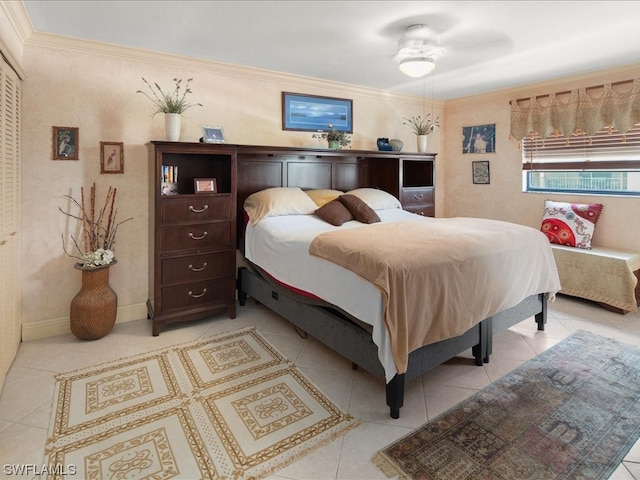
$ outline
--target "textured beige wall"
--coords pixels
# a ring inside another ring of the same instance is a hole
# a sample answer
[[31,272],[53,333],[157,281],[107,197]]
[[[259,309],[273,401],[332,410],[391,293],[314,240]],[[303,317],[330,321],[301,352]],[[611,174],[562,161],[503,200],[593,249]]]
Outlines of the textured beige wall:
[[[22,256],[22,320],[31,337],[38,337],[34,325],[64,324],[70,302],[80,287],[80,273],[73,269],[74,260],[63,254],[61,235],[76,225],[57,210],[65,205],[65,193],[78,198],[80,187],[96,182],[99,195],[104,196],[108,184],[118,188],[119,219],[135,218],[120,227],[115,248],[118,263],[111,271],[111,284],[119,299],[119,322],[123,309],[130,309],[127,315],[142,318],[148,286],[148,166],[147,141],[164,139],[164,125],[162,116],[151,117],[152,103],[135,91],[143,87],[141,76],[170,90],[173,78],[193,78],[190,100],[205,105],[188,110],[183,118],[182,141],[197,141],[201,135],[200,124],[222,125],[228,142],[242,144],[323,147],[309,132],[283,132],[281,124],[281,91],[288,91],[353,99],[354,131],[352,149],[376,149],[376,137],[401,138],[405,143],[405,151],[416,151],[415,138],[408,127],[402,125],[402,117],[421,113],[422,99],[402,96],[316,80],[125,49],[40,35],[36,35],[25,47],[25,67],[27,77],[23,85]],[[52,126],[79,127],[80,161],[51,161]],[[100,174],[100,141],[124,142],[124,175]],[[440,133],[430,135],[431,147],[437,152]],[[442,105],[435,104],[435,115],[442,115]]]
[[[446,217],[460,216],[483,217],[514,222],[540,228],[545,199],[578,203],[595,202],[605,205],[594,234],[594,245],[640,251],[640,199],[633,197],[529,193],[522,192],[522,163],[518,142],[509,138],[510,118],[509,100],[534,96],[634,78],[640,75],[640,63],[626,68],[607,71],[549,82],[518,89],[465,98],[446,102],[442,159],[445,177],[442,183],[445,202],[443,212]],[[462,127],[489,124],[496,123],[496,153],[486,154],[462,154]],[[473,185],[472,180],[471,166],[473,160],[490,160],[490,185]]]

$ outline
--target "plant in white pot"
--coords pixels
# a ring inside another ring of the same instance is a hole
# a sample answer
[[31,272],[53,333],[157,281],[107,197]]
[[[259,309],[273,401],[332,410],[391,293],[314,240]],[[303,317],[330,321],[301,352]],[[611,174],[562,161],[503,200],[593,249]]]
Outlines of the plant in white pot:
[[70,328],[73,334],[80,339],[91,340],[101,338],[111,331],[115,323],[117,308],[117,296],[109,285],[109,271],[111,266],[117,263],[113,251],[118,227],[123,223],[133,218],[128,218],[122,221],[117,221],[117,209],[115,208],[116,188],[109,187],[103,206],[96,213],[96,187],[94,182],[87,199],[82,187],[79,201],[69,195],[65,195],[72,207],[77,208],[78,214],[58,208],[65,215],[79,221],[80,225],[79,240],[73,234],[69,235],[74,249],[72,254],[65,246],[64,234],[62,235],[63,249],[67,255],[78,260],[74,267],[82,272],[82,286],[79,292],[71,301],[70,316]]
[[433,122],[431,119],[431,113],[427,113],[424,117],[420,115],[409,118],[404,118],[405,122],[402,124],[410,126],[417,137],[417,144],[418,152],[427,152],[427,136],[438,128],[439,128],[439,116]]
[[155,81],[152,86],[144,77],[141,78],[149,90],[150,94],[143,90],[139,90],[135,93],[140,93],[147,97],[154,105],[157,109],[151,114],[153,116],[159,113],[165,113],[165,130],[168,141],[178,141],[180,137],[181,121],[181,114],[191,107],[198,106],[204,106],[200,103],[188,103],[186,96],[192,92],[190,85],[192,78],[187,79],[186,84],[183,89],[182,83],[182,79],[174,78],[175,86],[174,90],[169,93],[165,92]]

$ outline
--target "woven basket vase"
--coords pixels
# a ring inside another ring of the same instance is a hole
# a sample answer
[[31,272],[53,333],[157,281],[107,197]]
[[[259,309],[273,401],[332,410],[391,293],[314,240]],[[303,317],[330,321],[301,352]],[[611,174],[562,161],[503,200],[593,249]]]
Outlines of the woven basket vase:
[[103,337],[111,331],[115,323],[117,308],[117,295],[111,288],[109,284],[109,268],[116,263],[115,259],[111,264],[90,269],[84,268],[77,263],[74,267],[82,272],[82,285],[80,290],[71,302],[70,313],[70,330],[77,337],[84,340],[95,340]]

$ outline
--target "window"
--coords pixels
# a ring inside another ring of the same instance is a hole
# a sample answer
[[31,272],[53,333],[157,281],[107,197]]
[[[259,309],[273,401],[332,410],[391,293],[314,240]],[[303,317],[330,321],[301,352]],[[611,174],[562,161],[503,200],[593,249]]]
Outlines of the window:
[[591,137],[579,130],[568,138],[560,135],[553,135],[543,139],[536,133],[531,133],[522,139],[523,165],[523,183],[526,191],[544,191],[620,195],[640,195],[640,122],[623,134],[610,127],[603,129]]

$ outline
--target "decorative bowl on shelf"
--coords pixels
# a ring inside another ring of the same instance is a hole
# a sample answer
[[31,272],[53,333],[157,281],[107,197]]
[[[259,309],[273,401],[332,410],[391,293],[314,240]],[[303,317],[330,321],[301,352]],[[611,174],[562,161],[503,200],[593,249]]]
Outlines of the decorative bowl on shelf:
[[392,139],[388,141],[391,146],[393,151],[401,151],[404,145],[403,141],[402,141],[398,139]]

